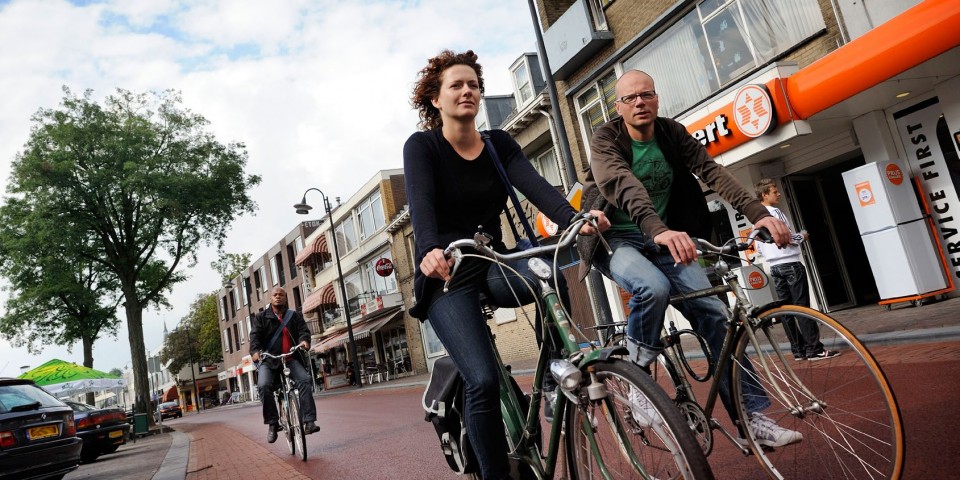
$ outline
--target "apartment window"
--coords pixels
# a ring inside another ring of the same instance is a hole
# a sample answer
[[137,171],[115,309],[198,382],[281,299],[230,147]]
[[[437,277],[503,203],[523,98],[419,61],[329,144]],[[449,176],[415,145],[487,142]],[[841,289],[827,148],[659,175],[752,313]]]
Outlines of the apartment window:
[[486,111],[486,99],[481,99],[480,107],[479,105],[478,109],[478,113],[476,119],[476,126],[479,131],[483,131],[489,129],[489,126]]
[[587,145],[593,133],[603,124],[616,116],[615,101],[615,84],[617,76],[615,71],[612,70],[576,96],[576,104],[581,123],[582,134]]
[[293,301],[294,301],[293,305],[295,310],[301,311],[302,301],[301,295],[299,287],[294,287],[292,292],[293,294]]
[[242,277],[241,286],[241,293],[242,305],[246,306],[249,302],[248,289],[249,291],[249,279],[245,277]]
[[295,255],[297,255],[302,251],[303,251],[305,245],[302,236],[297,236],[294,242],[294,244],[296,251]]
[[225,321],[226,319],[227,305],[227,298],[225,294],[222,298],[221,296],[221,301],[219,306],[221,317],[221,321]]
[[251,331],[252,315],[248,315],[246,318],[246,331],[249,333]]
[[296,278],[297,274],[297,269],[296,265],[295,260],[296,255],[293,243],[287,245],[287,249],[288,267],[290,271],[290,278],[292,279]]
[[277,270],[275,273],[275,277],[279,279],[279,285],[284,287],[285,283],[284,265],[283,263],[282,254],[278,252],[275,257],[275,261],[273,263]]
[[340,254],[343,255],[351,251],[357,247],[357,235],[352,216],[349,216],[335,227],[335,235]]
[[371,236],[385,226],[385,220],[381,198],[381,192],[378,190],[361,202],[360,206],[356,210],[357,215],[360,227],[360,239],[363,240]]
[[266,277],[265,266],[261,266],[258,271],[258,283],[261,291],[266,292],[268,288],[268,284],[266,281]]
[[271,278],[272,282],[271,285],[275,286],[279,283],[278,270],[278,259],[279,255],[271,257],[270,261],[271,273]]
[[239,328],[239,324],[235,323],[232,328],[233,330],[234,342],[237,348],[236,348],[239,352],[241,343],[240,339]]
[[669,86],[669,89],[660,88],[659,115],[671,117],[678,115],[728,84],[736,81],[756,68],[771,61],[826,27],[817,0],[705,0],[656,38],[623,63],[623,70],[638,69],[651,74],[658,86]]
[[377,274],[375,265],[380,258],[388,258],[392,263],[392,256],[390,250],[386,250],[375,256],[361,266],[362,273],[366,282],[366,290],[379,295],[396,292],[397,288],[396,276],[392,274],[386,277],[383,277]]
[[518,106],[526,104],[534,95],[531,79],[529,67],[527,63],[527,56],[524,55],[514,66],[511,70]]
[[533,157],[531,161],[535,169],[553,186],[561,186],[562,184],[560,176],[560,172],[556,157],[554,148],[552,146],[545,151]]
[[356,271],[344,277],[344,281],[347,294],[349,297],[347,303],[350,310],[351,317],[356,318],[360,317],[360,305],[364,300],[364,291],[361,276],[359,272]]
[[224,351],[231,353],[233,352],[233,348],[232,348],[230,336],[229,332],[229,328],[227,328],[223,330],[224,345]]
[[407,249],[409,254],[410,258],[409,258],[411,266],[416,265],[415,259],[416,253],[416,246],[414,238],[412,234],[406,236]]
[[245,344],[246,338],[246,336],[244,326],[244,322],[239,322],[236,324],[239,328],[239,335],[240,345],[241,345]]
[[595,31],[608,31],[608,26],[604,11],[606,7],[614,2],[614,0],[591,0],[589,3],[590,11]]
[[239,307],[237,302],[236,293],[236,288],[230,290],[229,300],[231,309],[230,307],[231,316],[235,316],[235,312]]

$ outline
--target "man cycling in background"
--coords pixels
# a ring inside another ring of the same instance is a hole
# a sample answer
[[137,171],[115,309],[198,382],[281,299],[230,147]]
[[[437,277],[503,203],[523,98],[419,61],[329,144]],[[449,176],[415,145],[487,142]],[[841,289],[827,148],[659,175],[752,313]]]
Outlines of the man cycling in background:
[[[311,334],[301,314],[294,310],[288,309],[286,292],[280,287],[275,287],[271,292],[270,308],[258,313],[251,324],[250,341],[250,353],[253,361],[258,363],[258,390],[262,405],[263,422],[268,425],[267,443],[275,443],[279,429],[279,417],[273,397],[273,392],[277,389],[280,370],[283,366],[280,359],[266,358],[261,362],[260,352],[266,351],[272,355],[278,355],[289,352],[297,343],[305,351],[309,350]],[[305,367],[304,359],[299,355],[292,355],[285,360],[290,369],[290,375],[299,391],[300,410],[305,433],[310,434],[317,432],[319,428],[316,424],[316,407],[312,394],[310,376]]]

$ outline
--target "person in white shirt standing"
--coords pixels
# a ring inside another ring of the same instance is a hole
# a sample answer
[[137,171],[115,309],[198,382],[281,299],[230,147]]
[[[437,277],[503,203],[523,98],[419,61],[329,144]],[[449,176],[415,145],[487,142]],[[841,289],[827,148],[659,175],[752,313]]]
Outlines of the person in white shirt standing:
[[[776,291],[780,298],[792,304],[809,307],[809,293],[806,269],[801,262],[801,252],[800,245],[808,239],[809,235],[805,230],[798,233],[790,227],[791,240],[789,244],[781,248],[774,244],[757,243],[761,254],[770,267],[770,272]],[[783,320],[784,328],[790,341],[795,360],[820,360],[839,355],[839,352],[825,349],[819,338],[819,328],[812,320],[790,317]],[[782,221],[789,227],[790,223],[781,210],[775,206],[781,201],[781,194],[772,179],[763,178],[755,186],[757,196],[773,217]]]

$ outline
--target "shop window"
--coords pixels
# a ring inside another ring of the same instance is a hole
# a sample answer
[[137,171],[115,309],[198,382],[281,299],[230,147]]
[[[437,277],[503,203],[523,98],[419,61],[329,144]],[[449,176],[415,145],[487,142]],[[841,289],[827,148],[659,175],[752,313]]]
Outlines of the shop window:
[[388,250],[384,250],[380,254],[372,256],[369,260],[362,265],[361,268],[365,282],[364,290],[374,294],[381,295],[396,292],[397,288],[396,275],[392,273],[385,277],[380,276],[376,271],[376,263],[382,258],[386,258],[392,262],[392,253]]
[[425,353],[428,358],[441,355],[445,353],[445,350],[441,342],[430,324],[429,318],[428,320],[421,323]]

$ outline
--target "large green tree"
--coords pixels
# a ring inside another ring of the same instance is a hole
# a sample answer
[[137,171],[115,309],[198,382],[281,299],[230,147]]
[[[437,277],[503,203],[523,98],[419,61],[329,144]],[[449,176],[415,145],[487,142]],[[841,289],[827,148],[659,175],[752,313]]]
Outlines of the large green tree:
[[[94,342],[103,335],[115,335],[119,320],[116,315],[119,299],[118,284],[113,274],[101,264],[77,255],[74,243],[85,241],[83,237],[72,236],[71,219],[59,217],[59,205],[32,204],[12,197],[0,209],[0,274],[9,281],[9,298],[0,321],[0,335],[17,345],[24,346],[32,353],[37,353],[47,344],[67,346],[70,351],[78,340],[82,345],[83,366],[94,368]],[[87,403],[94,404],[94,393],[87,393]]]
[[13,162],[8,194],[24,202],[60,206],[59,216],[70,218],[71,238],[86,238],[73,246],[79,256],[101,265],[117,279],[128,328],[137,410],[147,411],[149,389],[142,323],[143,309],[164,303],[173,285],[185,279],[184,268],[195,264],[197,249],[214,243],[220,249],[228,227],[239,214],[253,212],[256,206],[247,191],[261,180],[258,176],[244,174],[247,156],[243,143],[221,143],[208,131],[209,121],[184,107],[180,95],[173,91],[136,93],[121,89],[97,103],[89,90],[77,97],[66,87],[60,108],[39,110],[34,117],[32,131],[23,151]]
[[178,372],[186,365],[192,362],[201,364],[222,362],[222,346],[216,293],[199,295],[191,306],[188,314],[181,319],[177,327],[168,333],[160,359],[162,363],[170,362],[168,369],[172,372]]

